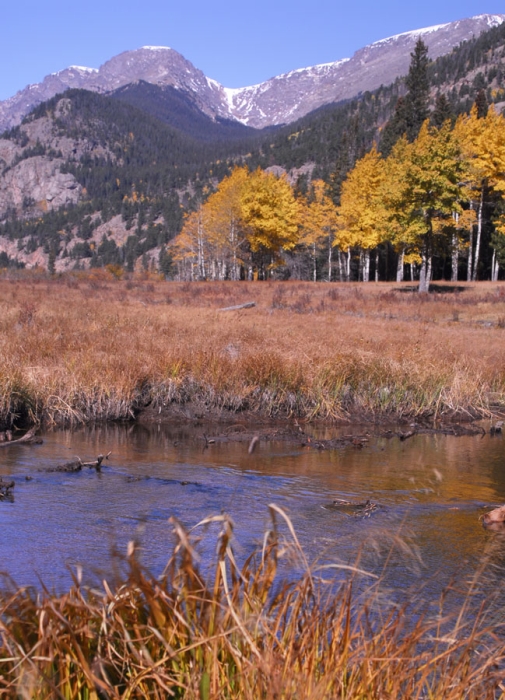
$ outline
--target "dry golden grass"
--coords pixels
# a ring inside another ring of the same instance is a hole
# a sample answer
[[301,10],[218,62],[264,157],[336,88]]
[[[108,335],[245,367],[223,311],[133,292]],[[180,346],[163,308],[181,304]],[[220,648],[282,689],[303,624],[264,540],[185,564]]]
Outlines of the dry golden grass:
[[[17,417],[57,422],[103,419],[128,419],[149,402],[153,410],[189,403],[212,410],[254,411],[271,416],[295,416],[311,419],[334,419],[354,417],[393,418],[488,415],[505,409],[505,283],[458,284],[459,290],[420,296],[404,284],[320,284],[293,282],[223,283],[168,283],[146,278],[119,282],[103,271],[54,279],[28,274],[0,278],[0,421],[10,424]],[[256,300],[256,308],[227,312],[219,311],[221,307]]]
[[54,697],[75,700],[169,698],[251,700],[373,700],[433,699],[438,700],[494,700],[504,697],[503,671],[505,658],[503,617],[499,608],[493,608],[489,594],[485,610],[471,600],[477,589],[471,584],[461,608],[447,615],[442,598],[434,610],[422,613],[413,600],[403,607],[381,602],[379,581],[357,596],[355,592],[366,573],[355,568],[346,580],[327,584],[309,569],[289,582],[283,581],[277,565],[287,552],[305,561],[288,518],[279,508],[271,505],[272,527],[265,535],[264,547],[238,568],[231,545],[232,525],[226,516],[217,516],[199,524],[221,523],[213,572],[204,576],[195,557],[193,538],[174,520],[175,544],[171,558],[161,578],[153,578],[137,563],[133,542],[125,566],[124,578],[95,590],[83,589],[77,580],[68,593],[58,596],[22,589],[0,592],[0,696],[41,700]]

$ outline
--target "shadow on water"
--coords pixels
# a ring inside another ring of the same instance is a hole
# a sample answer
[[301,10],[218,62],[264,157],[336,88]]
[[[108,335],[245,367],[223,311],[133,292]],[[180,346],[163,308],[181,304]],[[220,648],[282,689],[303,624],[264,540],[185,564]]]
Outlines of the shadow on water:
[[[108,425],[47,433],[41,446],[10,448],[3,452],[0,475],[15,480],[14,502],[0,502],[0,555],[4,570],[20,585],[43,583],[60,591],[70,583],[69,566],[82,565],[88,582],[108,575],[114,565],[113,551],[125,552],[129,541],[139,537],[142,562],[155,573],[162,570],[172,550],[173,536],[169,518],[176,517],[188,530],[210,515],[228,512],[234,523],[236,557],[242,561],[260,544],[269,522],[268,505],[273,502],[289,514],[302,546],[312,564],[355,565],[384,577],[384,583],[396,595],[422,583],[426,595],[435,598],[444,587],[462,576],[466,581],[479,568],[484,551],[489,577],[505,566],[505,534],[483,530],[478,517],[489,507],[505,502],[505,457],[502,437],[413,436],[409,441],[373,439],[364,450],[348,448],[324,452],[281,442],[262,443],[249,455],[247,443],[206,443],[206,426]],[[112,451],[100,474],[89,468],[72,474],[43,471],[76,457],[87,460]],[[204,561],[213,559],[218,526],[210,526],[197,547]],[[378,506],[368,513],[334,506],[335,500],[364,504],[368,500]]]

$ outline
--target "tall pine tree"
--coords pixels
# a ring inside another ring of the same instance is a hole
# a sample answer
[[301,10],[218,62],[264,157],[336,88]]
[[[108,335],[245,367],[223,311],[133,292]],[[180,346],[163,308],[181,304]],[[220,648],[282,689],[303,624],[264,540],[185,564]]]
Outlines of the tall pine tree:
[[405,80],[405,84],[408,90],[405,96],[398,99],[394,114],[384,128],[381,140],[381,151],[384,156],[388,156],[394,145],[402,135],[406,134],[409,142],[413,142],[419,133],[422,125],[429,115],[428,49],[420,37],[411,56],[409,72]]
[[407,137],[410,142],[414,141],[419,133],[422,125],[429,115],[429,108],[428,49],[420,37],[416,44],[414,52],[411,55],[411,62],[408,74],[406,80],[406,86],[408,89],[408,93],[406,97],[406,107]]

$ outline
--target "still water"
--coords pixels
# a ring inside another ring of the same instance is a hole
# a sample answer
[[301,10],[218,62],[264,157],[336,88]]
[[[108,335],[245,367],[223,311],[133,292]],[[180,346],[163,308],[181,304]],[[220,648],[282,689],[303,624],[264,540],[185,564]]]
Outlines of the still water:
[[[63,590],[70,580],[69,568],[82,564],[85,580],[92,581],[108,575],[113,564],[113,549],[125,552],[129,540],[140,537],[142,562],[155,573],[161,571],[169,556],[174,542],[169,518],[174,515],[189,529],[205,517],[226,512],[234,521],[236,558],[243,559],[259,544],[269,523],[268,504],[275,503],[289,515],[310,563],[354,564],[359,559],[360,567],[384,575],[394,589],[412,588],[416,581],[430,581],[434,594],[454,577],[471,575],[477,568],[484,552],[490,552],[493,565],[505,564],[505,535],[484,530],[478,519],[487,507],[505,503],[505,440],[501,437],[416,436],[406,441],[374,439],[361,451],[351,447],[325,452],[279,443],[260,443],[251,455],[245,443],[211,444],[205,449],[204,428],[130,425],[108,425],[91,428],[46,433],[41,446],[13,446],[0,450],[0,475],[16,480],[14,503],[0,502],[0,568],[21,585],[44,583],[50,589]],[[111,451],[102,473],[86,469],[78,473],[52,473],[43,471],[76,457],[87,460]],[[363,502],[369,498],[381,507],[367,519],[330,507],[337,498]],[[210,528],[198,546],[204,561],[211,559],[217,530]]]

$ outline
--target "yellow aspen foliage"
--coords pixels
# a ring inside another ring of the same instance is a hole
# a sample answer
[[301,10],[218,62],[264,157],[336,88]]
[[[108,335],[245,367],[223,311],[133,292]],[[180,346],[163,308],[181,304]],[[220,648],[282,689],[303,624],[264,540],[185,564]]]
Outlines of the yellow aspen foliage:
[[404,189],[407,171],[410,163],[412,147],[404,134],[394,146],[384,165],[384,178],[381,184],[379,202],[383,210],[380,223],[384,231],[384,238],[389,240],[398,253],[402,253],[416,247],[417,243],[415,232],[410,229],[410,213],[405,203]]
[[447,235],[449,226],[454,214],[462,212],[461,202],[466,198],[467,194],[461,184],[464,170],[459,147],[448,121],[438,130],[425,121],[409,153],[404,182],[400,189],[399,205],[407,216],[409,236],[410,240],[420,253],[422,260],[419,291],[428,291],[429,280],[426,274],[431,258],[437,246],[437,239]]
[[342,186],[340,207],[338,209],[339,228],[338,243],[341,247],[352,247],[356,246],[370,250],[376,247],[384,238],[383,220],[384,214],[382,204],[382,188],[385,176],[384,162],[374,144],[373,148],[361,159],[357,163],[344,182]]
[[284,176],[279,178],[258,168],[258,169],[249,175],[241,199],[241,217],[246,227],[248,243],[253,253],[263,251],[277,259],[282,250],[292,250],[298,242],[298,214],[299,206],[294,196],[292,187]]
[[191,279],[206,279],[207,275],[207,270],[206,265],[211,254],[210,246],[206,233],[206,220],[204,207],[200,206],[197,211],[186,214],[181,233],[170,243],[171,250],[174,262],[181,264],[189,268],[189,275]]
[[243,262],[246,237],[242,218],[241,201],[249,176],[249,171],[244,167],[237,167],[232,171],[231,175],[222,180],[216,192],[210,195],[204,206],[207,223],[207,234],[210,239],[225,273],[232,279],[240,279],[240,266]]
[[474,259],[472,261],[472,235],[470,231],[469,244],[470,249],[469,253],[468,278],[476,281],[478,270],[481,238],[483,225],[483,214],[484,204],[488,190],[492,189],[503,196],[505,192],[505,120],[503,116],[498,114],[492,104],[485,117],[479,119],[476,105],[472,109],[469,115],[464,115],[458,119],[454,131],[466,163],[466,179],[477,214],[477,228]]
[[488,110],[486,117],[478,119],[476,106],[472,108],[470,115],[465,115],[459,118],[454,130],[464,157],[468,165],[468,173],[471,185],[479,190],[483,183],[499,192],[505,192],[505,119],[502,114],[498,114],[492,104]]
[[314,282],[317,278],[316,261],[316,255],[324,247],[328,253],[329,278],[331,279],[331,254],[338,225],[338,220],[336,207],[326,191],[326,185],[323,180],[313,180],[308,197],[300,201],[300,213],[301,233],[299,242],[309,248],[313,256],[314,262],[313,274]]

